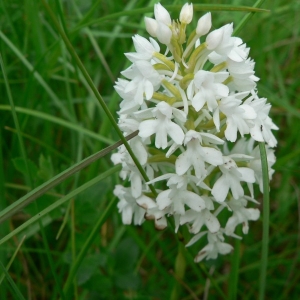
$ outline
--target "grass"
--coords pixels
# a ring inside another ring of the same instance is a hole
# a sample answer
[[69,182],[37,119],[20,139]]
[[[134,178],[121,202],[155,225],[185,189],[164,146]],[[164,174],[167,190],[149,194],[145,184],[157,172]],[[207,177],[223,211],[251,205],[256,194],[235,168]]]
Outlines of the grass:
[[[113,167],[108,154],[93,162],[78,168],[78,172],[66,177],[58,177],[69,168],[73,170],[83,159],[112,145],[120,139],[112,124],[112,119],[117,120],[117,112],[120,99],[113,89],[114,82],[128,65],[123,52],[133,51],[131,36],[137,33],[146,36],[142,17],[144,13],[151,14],[155,1],[138,0],[124,1],[48,1],[51,10],[66,34],[63,40],[43,1],[2,0],[0,4],[0,50],[3,69],[0,73],[0,216],[0,263],[0,299],[204,299],[255,299],[259,297],[262,238],[262,219],[251,223],[249,233],[236,245],[233,254],[195,265],[193,258],[199,247],[183,248],[179,237],[169,229],[157,233],[151,221],[146,222],[140,227],[124,226],[117,211],[115,198],[112,192],[115,184],[119,182],[118,167]],[[266,0],[262,7],[271,11],[255,13],[237,33],[251,49],[250,55],[256,62],[256,75],[261,78],[258,84],[259,96],[268,98],[272,105],[271,116],[280,129],[276,134],[278,140],[276,170],[270,185],[270,228],[268,261],[264,299],[298,299],[299,293],[300,199],[299,183],[300,137],[299,58],[300,38],[299,31],[300,7],[296,1]],[[229,22],[239,25],[248,12],[234,10],[212,11],[214,28]],[[230,4],[232,8],[253,5],[253,1],[215,1],[201,1],[204,5]],[[15,202],[29,200],[27,205],[9,217],[6,210]],[[162,0],[162,5],[171,5],[172,16],[177,16],[178,9],[184,2]],[[62,178],[47,190],[40,189],[56,178]],[[196,14],[199,18],[203,12],[197,10]],[[83,65],[76,61],[75,52]],[[258,199],[262,204],[262,195]]]

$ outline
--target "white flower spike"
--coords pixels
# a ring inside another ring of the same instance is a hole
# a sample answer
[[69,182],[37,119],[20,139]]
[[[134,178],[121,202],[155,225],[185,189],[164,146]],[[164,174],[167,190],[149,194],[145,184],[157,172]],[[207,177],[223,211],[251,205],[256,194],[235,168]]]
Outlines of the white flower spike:
[[[139,134],[128,143],[149,178],[150,182],[145,182],[124,146],[120,146],[118,152],[111,156],[113,163],[123,165],[119,177],[130,182],[128,187],[117,185],[113,193],[119,198],[118,207],[123,223],[140,225],[146,220],[153,220],[157,229],[162,230],[167,226],[167,218],[174,218],[175,232],[182,226],[188,226],[190,232],[193,236],[186,246],[190,246],[205,236],[208,242],[196,256],[195,263],[205,259],[215,259],[232,251],[233,247],[225,241],[226,236],[241,238],[235,234],[236,226],[242,226],[244,235],[248,233],[249,221],[258,220],[260,212],[255,206],[259,203],[254,199],[254,190],[253,185],[257,184],[261,191],[263,186],[260,153],[256,142],[264,142],[267,146],[267,158],[269,165],[269,178],[274,172],[272,166],[276,160],[273,148],[278,144],[272,130],[278,129],[269,116],[271,106],[265,98],[259,98],[255,83],[259,80],[254,71],[255,62],[248,56],[250,50],[239,37],[232,37],[233,24],[227,24],[210,32],[212,25],[211,16],[209,12],[202,16],[190,36],[186,37],[186,28],[193,20],[193,5],[186,3],[180,11],[179,20],[172,20],[168,11],[159,3],[154,6],[154,19],[145,17],[146,30],[153,38],[147,39],[137,34],[132,38],[136,52],[125,53],[132,65],[121,73],[127,79],[118,79],[115,85],[115,89],[122,99],[119,113],[119,126],[126,136],[139,129]],[[225,223],[219,221],[218,214],[223,210],[229,210],[229,215]],[[160,52],[161,47],[157,41],[167,46],[168,57]],[[157,195],[148,187],[152,183],[157,189]]]

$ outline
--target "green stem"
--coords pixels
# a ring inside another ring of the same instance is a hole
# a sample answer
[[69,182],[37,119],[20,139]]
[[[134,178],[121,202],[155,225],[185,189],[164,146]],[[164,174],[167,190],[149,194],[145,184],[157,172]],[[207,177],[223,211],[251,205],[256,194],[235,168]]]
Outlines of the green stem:
[[[234,250],[231,261],[231,267],[229,281],[229,299],[233,300],[237,299],[238,287],[239,277],[240,257],[240,248],[241,242],[240,238],[235,240]],[[238,235],[242,234],[241,233],[241,227],[238,227],[237,232]]]
[[[145,171],[134,154],[131,148],[115,120],[113,116],[92,80],[88,73],[79,57],[73,47],[67,36],[61,27],[54,14],[52,10],[45,0],[42,0],[44,5],[56,28],[60,34],[66,45],[71,55],[75,61],[96,97],[117,133],[119,137],[122,141],[127,150],[139,171],[146,182],[150,181]],[[155,196],[157,193],[153,185],[149,185],[149,187]]]
[[260,266],[259,295],[259,299],[262,300],[265,298],[266,278],[267,273],[268,255],[269,233],[269,212],[270,208],[269,199],[269,183],[268,164],[266,151],[265,147],[265,143],[261,142],[259,144],[261,159],[263,178],[263,228],[262,243],[261,262]]
[[178,251],[177,256],[175,262],[174,285],[171,294],[170,298],[171,300],[175,300],[179,299],[180,295],[181,287],[178,283],[184,281],[184,279],[186,268],[186,260],[184,254],[186,250],[183,244],[182,243],[178,243]]

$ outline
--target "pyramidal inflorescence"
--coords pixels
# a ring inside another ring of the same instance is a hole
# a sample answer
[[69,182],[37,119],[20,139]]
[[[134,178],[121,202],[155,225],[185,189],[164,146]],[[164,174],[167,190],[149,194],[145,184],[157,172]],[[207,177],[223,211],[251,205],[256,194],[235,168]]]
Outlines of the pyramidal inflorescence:
[[[180,13],[179,20],[172,20],[168,11],[160,4],[156,4],[154,8],[155,19],[145,17],[146,28],[151,37],[147,39],[137,34],[132,38],[136,52],[124,53],[132,63],[130,67],[122,72],[123,77],[116,82],[115,89],[122,99],[119,112],[119,126],[126,136],[138,130],[138,135],[129,141],[130,146],[151,181],[145,182],[124,146],[119,147],[118,152],[112,155],[113,164],[122,164],[120,178],[129,180],[130,187],[117,185],[113,192],[119,199],[118,208],[124,224],[140,224],[147,219],[153,219],[157,229],[164,229],[167,225],[167,218],[174,218],[176,233],[180,226],[187,224],[193,236],[187,246],[191,245],[206,236],[208,243],[195,258],[196,262],[206,259],[214,259],[220,254],[227,254],[234,248],[224,241],[226,236],[240,237],[235,234],[236,225],[241,224],[245,235],[248,231],[248,221],[257,220],[260,214],[259,210],[247,206],[257,206],[257,202],[254,198],[253,185],[257,184],[262,192],[262,175],[260,153],[256,142],[264,142],[266,147],[270,178],[273,173],[272,166],[275,162],[274,148],[278,142],[271,131],[278,129],[268,115],[271,107],[265,98],[259,98],[256,88],[256,83],[259,79],[254,73],[254,62],[248,55],[250,51],[240,38],[232,36],[233,24],[227,24],[218,29],[211,31],[211,14],[207,13],[198,20],[197,27],[186,37],[186,28],[193,18],[193,4],[185,4]],[[229,210],[230,216],[225,224],[219,224],[218,215],[224,210]],[[149,184],[153,184],[157,191],[157,196],[149,189]],[[162,46],[165,50],[164,54],[160,52]]]

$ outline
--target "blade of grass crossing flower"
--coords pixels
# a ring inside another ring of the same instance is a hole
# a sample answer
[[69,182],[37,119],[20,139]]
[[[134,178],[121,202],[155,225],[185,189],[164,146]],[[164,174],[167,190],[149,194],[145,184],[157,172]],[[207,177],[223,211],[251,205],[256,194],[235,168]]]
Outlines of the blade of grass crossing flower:
[[[117,91],[113,90],[110,101],[109,100],[108,107],[110,111],[116,111],[119,104],[120,98],[120,96],[115,92]],[[101,126],[100,131],[100,135],[104,135],[105,133],[109,131],[110,126],[110,120],[108,119],[104,119]],[[135,1],[131,2],[129,2],[124,9],[125,10],[133,9],[131,8],[134,7]],[[105,53],[110,49],[108,46],[114,39],[114,37],[111,37],[111,38],[105,47],[104,52]],[[114,28],[113,31],[114,33],[118,33],[121,27],[117,24]],[[150,0],[148,4],[149,7],[153,7],[153,6],[156,2],[156,0]],[[119,18],[122,20],[127,20],[126,16]],[[144,22],[145,21],[141,20],[140,25],[142,26]],[[102,143],[99,143],[99,148],[103,147]],[[129,64],[126,60],[125,65],[125,66],[129,66]],[[141,33],[140,29],[137,33],[137,35]],[[98,167],[95,164],[94,168]],[[133,46],[132,47],[132,51],[134,51]]]
[[1,261],[0,262],[0,269],[2,269],[2,272],[3,270],[5,277],[6,275],[6,278],[11,286],[13,291],[14,291],[16,297],[21,300],[25,300],[24,296],[22,294],[13,280],[9,274],[6,269],[3,265]]
[[[122,144],[122,140],[113,145],[106,148],[88,157],[82,161],[74,165],[66,170],[55,176],[43,184],[33,190],[0,212],[0,223],[7,219],[12,215],[45,193],[77,172],[81,170],[95,161],[109,153],[116,148]],[[127,141],[137,135],[137,131],[126,137]]]
[[[45,7],[56,28],[60,34],[64,41],[71,55],[87,81],[104,111],[107,116],[111,122],[112,125],[116,131],[119,137],[122,141],[127,150],[139,171],[146,182],[150,181],[149,180],[148,176],[136,157],[126,139],[123,135],[111,112],[103,99],[84,66],[73,47],[64,31],[63,31],[52,10],[45,0],[42,1]],[[148,185],[154,195],[158,195],[153,185]]]
[[[109,104],[109,109],[112,111],[116,111],[120,101],[120,97],[115,90],[112,94],[111,100]],[[108,120],[104,120],[100,130],[100,134],[103,134],[108,131],[110,124]],[[140,22],[140,25],[143,29],[138,31],[137,34],[142,34],[142,32],[144,32],[144,22],[143,18]],[[148,2],[148,7],[153,7],[153,5],[158,1],[154,0],[152,0]],[[120,26],[115,26],[113,30],[114,32],[118,33]],[[130,63],[127,60],[124,64],[124,69],[128,67],[129,67]],[[131,9],[131,4],[133,3],[129,3],[125,8],[124,10]],[[129,19],[125,16],[120,18],[120,20],[125,21]],[[130,52],[134,51],[134,47],[133,45],[130,51]],[[105,49],[111,49],[107,47],[108,44],[107,44]],[[113,39],[109,40],[112,41]]]
[[265,298],[266,278],[267,274],[268,256],[269,232],[269,215],[270,211],[269,196],[269,183],[268,164],[266,151],[264,143],[260,142],[259,145],[261,159],[263,178],[263,225],[262,246],[261,259],[260,268],[259,291],[259,299],[262,300]]
[[0,245],[1,245],[17,234],[49,213],[60,206],[80,193],[84,191],[107,177],[108,177],[117,172],[120,171],[121,167],[122,166],[118,165],[103,173],[94,178],[88,182],[82,185],[57,201],[45,209],[41,211],[36,215],[25,222],[0,240]]

